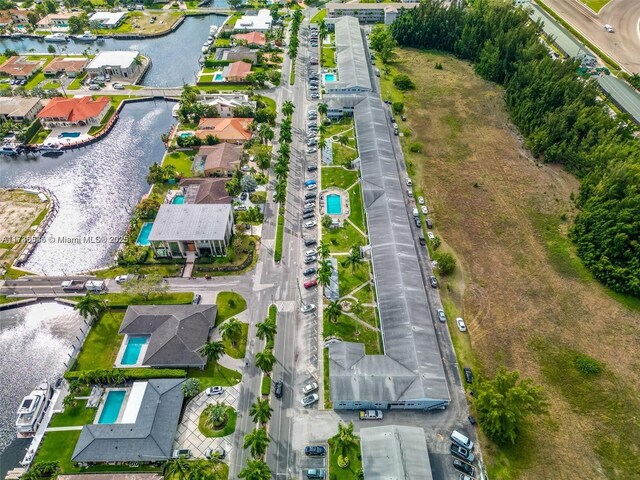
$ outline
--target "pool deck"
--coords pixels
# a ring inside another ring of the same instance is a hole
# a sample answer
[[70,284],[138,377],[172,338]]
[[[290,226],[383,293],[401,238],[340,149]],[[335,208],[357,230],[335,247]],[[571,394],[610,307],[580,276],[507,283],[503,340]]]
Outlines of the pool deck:
[[319,212],[321,217],[326,211],[326,197],[333,194],[341,196],[341,214],[332,214],[326,213],[328,215],[333,219],[342,223],[347,220],[350,214],[350,208],[349,195],[347,191],[336,187],[330,187],[321,191],[319,203]]
[[124,414],[125,408],[129,398],[131,388],[106,388],[104,392],[99,406],[94,419],[94,424],[98,424],[103,410],[105,406],[106,400],[109,392],[114,391],[124,391],[125,395],[120,406],[117,419],[113,423],[120,423],[121,419]]
[[121,362],[127,347],[128,342],[130,337],[127,334],[122,342],[114,363],[114,368],[149,368],[141,364],[145,356],[148,345],[148,340],[141,348],[137,360],[135,364],[122,364]]
[[[70,143],[76,143],[80,141],[85,141],[92,138],[88,133],[91,127],[92,126],[86,126],[82,127],[70,127],[54,128],[49,135],[44,141],[43,144],[58,144],[62,145]],[[73,138],[60,138],[57,136],[65,132],[70,133],[80,133],[80,136]]]

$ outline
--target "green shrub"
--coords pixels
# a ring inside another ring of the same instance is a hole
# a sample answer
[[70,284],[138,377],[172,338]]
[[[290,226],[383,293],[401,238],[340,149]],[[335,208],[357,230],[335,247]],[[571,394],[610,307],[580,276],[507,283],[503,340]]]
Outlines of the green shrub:
[[602,370],[602,364],[595,359],[584,354],[578,354],[574,360],[576,368],[582,373],[589,376],[596,375],[600,374]]
[[417,142],[414,142],[410,144],[409,147],[410,152],[415,153],[421,153],[424,151],[424,147],[421,143]]
[[261,389],[261,394],[266,396],[270,394],[271,390],[271,383],[272,381],[270,377],[265,375],[262,380]]
[[396,87],[397,88],[402,91],[410,90],[415,88],[415,85],[411,79],[407,75],[403,74],[399,74],[394,77],[393,82]]

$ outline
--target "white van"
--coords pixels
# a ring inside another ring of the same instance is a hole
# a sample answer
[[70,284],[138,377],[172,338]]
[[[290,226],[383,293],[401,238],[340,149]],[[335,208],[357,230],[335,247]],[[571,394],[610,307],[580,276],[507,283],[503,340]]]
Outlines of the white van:
[[414,217],[419,217],[419,213],[417,208],[413,208],[413,211],[412,212]]
[[85,287],[88,292],[97,293],[104,291],[106,288],[105,282],[100,280],[90,280],[85,283]]
[[451,434],[450,438],[454,443],[471,451],[474,445],[472,441],[466,436],[458,431],[454,430]]

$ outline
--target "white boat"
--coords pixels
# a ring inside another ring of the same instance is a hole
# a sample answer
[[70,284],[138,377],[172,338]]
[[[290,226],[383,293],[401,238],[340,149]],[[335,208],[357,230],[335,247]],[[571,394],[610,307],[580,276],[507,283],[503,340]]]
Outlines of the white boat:
[[206,39],[210,42],[213,42],[214,38],[213,36],[210,36]]
[[202,45],[205,47],[209,47],[211,46],[213,42],[208,40]]
[[85,31],[82,35],[77,35],[73,37],[76,41],[83,42],[92,42],[97,40],[97,35],[93,34],[89,31]]
[[203,46],[202,49],[202,53],[206,53],[208,52],[208,48],[207,46]]
[[20,154],[20,149],[19,145],[10,143],[5,143],[0,146],[0,155],[11,156],[15,156],[19,154]]
[[176,103],[172,108],[172,115],[174,118],[178,118],[178,114],[180,107],[179,103]]
[[33,391],[23,399],[17,413],[18,415],[16,422],[17,438],[28,438],[34,436],[42,420],[52,394],[52,389],[48,382],[45,380]]
[[211,36],[215,36],[218,30],[218,27],[214,25],[211,25],[210,28],[210,34]]
[[14,32],[9,35],[13,38],[22,38],[23,36],[23,34],[19,32]]
[[67,42],[68,40],[68,36],[63,33],[61,33],[57,32],[59,33],[54,33],[50,35],[45,36],[44,38],[45,42],[58,43]]

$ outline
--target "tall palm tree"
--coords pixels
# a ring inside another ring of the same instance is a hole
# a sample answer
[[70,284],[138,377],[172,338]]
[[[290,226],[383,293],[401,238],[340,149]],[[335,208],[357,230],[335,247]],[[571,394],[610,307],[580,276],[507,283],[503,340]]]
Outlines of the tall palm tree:
[[320,266],[318,270],[316,279],[318,284],[322,287],[325,287],[331,284],[332,269],[331,263],[327,260],[322,260]]
[[321,240],[318,245],[317,251],[319,256],[321,260],[326,260],[330,255],[330,248],[329,244],[324,241]]
[[343,146],[347,145],[349,140],[349,137],[346,135],[340,135],[338,138],[338,142]]
[[355,245],[351,247],[348,255],[342,263],[343,268],[350,267],[352,274],[355,273],[356,268],[362,263],[363,259],[360,253],[360,249],[358,245]]
[[353,431],[354,426],[352,421],[345,425],[341,421],[338,426],[338,434],[332,438],[333,446],[336,451],[341,455],[346,458],[348,452],[351,448],[356,446],[357,444]]
[[328,145],[328,143],[325,137],[324,136],[320,136],[318,143],[318,147],[321,151],[325,149]]
[[242,323],[238,320],[233,318],[223,323],[219,328],[223,339],[230,341],[233,346],[236,347],[238,339],[242,334]]
[[328,126],[323,122],[319,125],[318,130],[320,136],[325,136],[328,130]]
[[228,418],[227,411],[227,407],[224,403],[220,402],[216,402],[216,403],[208,405],[205,409],[203,413],[205,417],[205,423],[211,428],[217,428],[226,422]]
[[250,448],[251,454],[254,458],[259,458],[263,457],[270,442],[270,440],[266,431],[264,428],[255,428],[254,430],[245,436],[244,441],[243,448],[245,449]]
[[285,182],[280,181],[276,186],[274,194],[274,201],[278,203],[283,204],[286,200],[286,182]]
[[190,461],[190,465],[189,480],[216,480],[219,478],[217,474],[211,472],[212,468],[212,464],[210,462],[202,460],[198,460],[194,461]]
[[318,112],[322,115],[326,115],[328,111],[328,105],[325,103],[319,103],[318,106]]
[[295,107],[292,101],[288,100],[283,103],[282,108],[282,113],[287,117],[291,117],[294,111]]
[[275,357],[270,349],[265,350],[257,353],[255,357],[255,364],[265,373],[271,372],[276,361]]
[[206,356],[209,361],[218,362],[225,352],[224,344],[220,341],[208,342],[201,348],[201,353]]
[[258,132],[258,136],[262,143],[267,143],[273,139],[275,135],[273,130],[267,125],[266,124],[262,124]]
[[277,179],[280,180],[286,178],[286,177],[288,173],[288,166],[281,163],[277,163],[274,169],[275,174]]
[[169,179],[175,178],[178,174],[177,170],[175,166],[171,164],[165,165],[167,166],[162,167],[163,173],[164,178],[168,180]]
[[92,295],[88,294],[77,302],[73,310],[77,310],[83,318],[87,319],[92,318],[98,318],[101,313],[105,310],[105,305],[103,301],[99,298]]
[[263,425],[267,423],[271,417],[273,411],[268,400],[258,398],[251,406],[249,414],[251,415],[254,422],[259,423]]
[[270,169],[269,168],[271,164],[271,157],[268,153],[261,152],[256,155],[255,160],[256,164],[261,170],[264,174],[264,170]]
[[330,322],[335,323],[342,313],[343,310],[340,302],[336,300],[329,303],[325,310],[326,315]]
[[260,339],[269,342],[273,341],[277,332],[277,327],[275,323],[269,319],[265,319],[264,321],[256,324],[257,331],[256,332],[256,336]]
[[260,460],[248,460],[246,466],[238,473],[238,477],[247,480],[271,480],[272,474],[268,466],[264,461]]
[[163,473],[164,477],[173,480],[190,480],[191,467],[190,462],[184,459],[173,459],[166,462],[163,467]]

